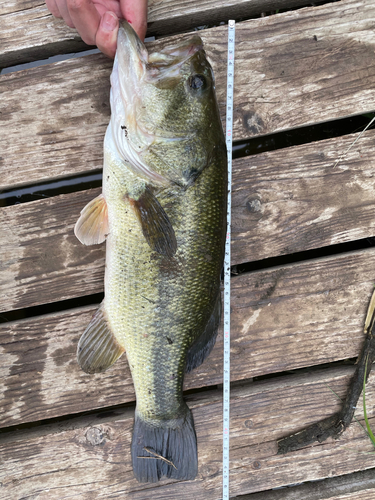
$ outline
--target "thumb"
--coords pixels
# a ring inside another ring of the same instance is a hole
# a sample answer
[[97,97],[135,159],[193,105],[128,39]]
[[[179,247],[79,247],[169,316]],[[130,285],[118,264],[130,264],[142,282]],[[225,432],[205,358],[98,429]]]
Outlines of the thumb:
[[102,17],[97,31],[95,40],[97,46],[101,52],[114,59],[117,45],[117,35],[119,27],[119,21],[116,15],[110,11],[106,11]]

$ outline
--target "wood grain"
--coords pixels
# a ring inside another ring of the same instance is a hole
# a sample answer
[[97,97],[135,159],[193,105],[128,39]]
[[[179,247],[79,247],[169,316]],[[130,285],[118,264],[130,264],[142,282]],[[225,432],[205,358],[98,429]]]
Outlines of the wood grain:
[[[358,491],[354,492],[345,493],[341,495],[338,495],[326,493],[325,494],[330,496],[317,496],[313,497],[314,492],[316,492],[316,488],[315,484],[310,486],[309,496],[303,497],[303,499],[310,500],[315,497],[318,500],[373,500],[375,496],[375,489],[370,489],[366,490],[362,489]],[[290,496],[292,493],[289,487],[284,496],[278,496],[276,491],[271,491],[260,494],[254,494],[241,496],[231,499],[232,500],[294,500],[295,499],[302,500],[302,497]]]
[[[355,140],[353,135],[262,154],[233,161],[232,265],[259,260],[371,237],[375,234],[375,179],[371,160],[375,155],[375,131],[368,131],[347,156],[333,169],[334,160]],[[87,247],[80,244],[73,234],[73,227],[82,208],[101,191],[96,189],[3,208],[0,212],[0,238],[3,243],[0,258],[0,311],[7,311],[96,293],[103,291],[104,245]]]
[[5,308],[0,310],[18,309],[48,302],[53,302],[95,293],[103,289],[105,245],[94,245],[87,253],[87,248],[79,243],[72,230],[81,210],[99,191],[96,190],[87,192],[63,195],[38,202],[34,202],[2,208],[3,224],[0,229],[0,236],[2,243],[1,272],[1,299]]
[[62,19],[54,18],[49,12],[44,2],[37,0],[17,0],[12,2],[2,2],[0,9],[1,22],[0,45],[0,69],[28,62],[42,60],[54,55],[77,52],[91,48],[84,43],[76,30],[68,27]]
[[375,496],[375,472],[373,468],[368,470],[362,471],[337,477],[330,478],[317,482],[291,486],[279,490],[275,490],[260,492],[233,498],[231,500],[327,500],[372,500]]
[[[366,112],[372,111],[375,94],[375,68],[373,64],[375,7],[371,0],[345,0],[315,8],[307,8],[274,16],[238,23],[236,30],[236,58],[234,106],[234,139],[238,140]],[[0,119],[7,129],[7,134],[0,137],[0,189],[7,189],[11,187],[80,173],[101,168],[102,158],[102,141],[110,113],[108,102],[110,61],[99,54],[0,76],[0,90],[2,94]],[[226,27],[218,27],[200,32],[216,75],[219,105],[223,116],[225,107]],[[165,40],[152,44],[152,48],[160,47]],[[182,36],[169,38],[176,41]]]
[[0,171],[4,180],[1,184],[2,189],[18,184],[39,183],[52,178],[58,178],[100,168],[102,164],[103,144],[104,134],[110,118],[109,97],[109,76],[112,64],[110,60],[100,55],[65,61],[7,75],[0,77],[2,98],[0,106],[0,121],[7,131],[0,139],[1,156],[0,161]]
[[370,237],[375,234],[374,206],[375,202],[375,180],[372,164],[375,153],[374,141],[375,135],[372,130],[368,135],[363,135],[351,151],[334,167],[335,162],[349,147],[358,135],[351,135],[265,153],[234,161],[232,184],[232,260],[233,264],[256,261],[271,257],[290,254]]
[[[16,0],[1,3],[0,8],[0,13],[2,21],[0,37],[0,68],[46,58],[58,54],[78,52],[89,48],[81,39],[76,30],[68,27],[62,19],[54,18],[49,12],[44,2],[37,0]],[[246,18],[281,8],[290,8],[309,4],[309,0],[238,0],[229,2],[221,0],[203,0],[198,4],[193,0],[149,0],[148,5],[148,36],[172,34],[199,26],[218,24],[229,19]]]
[[[232,279],[232,337],[231,358],[233,387],[231,402],[231,496],[249,494],[249,500],[371,500],[375,495],[372,476],[364,474],[375,465],[371,443],[355,422],[338,442],[329,442],[284,456],[276,456],[276,440],[336,411],[339,405],[330,388],[343,398],[353,369],[333,368],[251,382],[252,378],[356,357],[362,344],[364,316],[374,283],[375,250],[371,249],[239,275]],[[0,428],[31,423],[30,427],[0,434],[0,498],[60,499],[68,497],[89,500],[104,498],[213,500],[221,498],[222,392],[214,389],[222,380],[222,332],[208,361],[186,378],[186,390],[210,386],[212,390],[188,395],[195,419],[199,444],[199,475],[195,482],[163,482],[157,485],[139,485],[132,477],[129,454],[133,413],[134,392],[125,357],[104,375],[88,376],[79,370],[75,360],[76,343],[96,307],[92,306],[0,325],[0,400],[1,407]],[[371,0],[343,0],[338,3],[237,23],[235,139],[243,139],[373,110],[375,72],[373,63],[375,8]],[[233,263],[249,262],[373,236],[374,181],[371,167],[374,157],[374,132],[369,132],[335,169],[331,165],[352,140],[351,136],[259,155],[235,162],[233,182]],[[7,132],[0,137],[0,176],[2,189],[98,170],[101,166],[103,134],[109,119],[108,101],[110,62],[101,56],[91,56],[0,77],[1,104],[0,119]],[[103,288],[104,246],[88,249],[76,242],[71,229],[82,207],[97,191],[64,195],[44,201],[3,208],[0,217],[1,256],[0,310],[5,311],[97,293]],[[41,2],[27,0],[3,2],[0,65],[84,48],[75,32],[49,16]],[[280,8],[284,2],[256,0],[230,3],[151,1],[150,32],[170,34],[200,23],[217,21],[255,9]],[[225,102],[226,29],[221,27],[201,32],[215,70],[221,112]],[[303,489],[260,492],[296,483],[356,473],[362,469],[361,476],[348,481],[337,491],[333,482],[320,492],[320,482]],[[375,379],[372,375],[366,390],[368,410],[374,427]],[[39,422],[56,416],[59,420],[48,425]],[[87,411],[92,413],[75,419],[70,416]]]
[[[231,377],[234,382],[259,376],[356,357],[362,346],[364,320],[374,281],[375,250],[364,251],[241,275],[232,279],[231,304]],[[134,400],[133,386],[125,356],[105,374],[92,376],[82,373],[76,362],[76,345],[97,306],[94,306],[0,325],[0,341],[2,356],[0,371],[0,392],[3,396],[0,426],[3,427],[115,405]],[[222,329],[212,353],[203,365],[186,377],[185,389],[189,389],[220,384],[222,380]]]
[[[188,401],[194,416],[198,440],[199,465],[198,476],[195,481],[176,482],[165,480],[156,485],[142,485],[133,480],[129,454],[133,414],[133,410],[128,408],[116,410],[110,414],[94,415],[4,435],[1,440],[0,447],[2,461],[0,499],[26,497],[52,500],[67,497],[89,499],[129,497],[133,500],[191,498],[198,500],[215,500],[221,498],[221,431],[222,397],[220,390],[188,396]],[[287,433],[336,411],[339,403],[328,387],[343,396],[352,370],[342,368],[295,376],[288,376],[234,388],[231,393],[231,496],[254,492],[299,482],[337,476],[373,467],[373,456],[361,453],[372,449],[371,442],[357,423],[352,424],[339,441],[329,442],[283,456],[276,455],[276,440]],[[367,396],[370,409],[375,402],[375,393],[369,389]],[[371,426],[375,419],[371,417]]]

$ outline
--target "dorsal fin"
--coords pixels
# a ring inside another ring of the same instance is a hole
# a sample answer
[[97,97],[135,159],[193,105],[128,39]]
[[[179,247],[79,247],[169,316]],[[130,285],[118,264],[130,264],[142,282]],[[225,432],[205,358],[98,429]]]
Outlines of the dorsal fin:
[[104,371],[114,364],[117,359],[126,351],[120,344],[110,329],[108,322],[105,315],[104,300],[79,340],[77,351],[77,359],[80,366],[85,373],[96,373]]
[[101,194],[89,202],[83,209],[74,229],[74,233],[81,243],[88,245],[92,245],[102,243],[106,238],[108,234],[108,217],[107,204],[103,195]]

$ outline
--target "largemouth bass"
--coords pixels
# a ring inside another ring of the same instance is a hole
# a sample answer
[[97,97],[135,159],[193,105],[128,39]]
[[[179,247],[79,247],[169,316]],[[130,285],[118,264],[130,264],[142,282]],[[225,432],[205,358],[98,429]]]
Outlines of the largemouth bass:
[[221,312],[220,275],[223,264],[226,223],[226,198],[227,188],[226,147],[216,99],[213,72],[206,58],[201,39],[197,36],[165,48],[161,52],[149,54],[129,24],[124,21],[119,30],[117,51],[111,76],[111,118],[104,141],[103,193],[83,209],[75,227],[75,234],[82,243],[89,245],[106,241],[105,298],[80,340],[77,353],[79,365],[87,373],[105,371],[126,351],[136,393],[136,408],[131,450],[134,476],[141,482],[156,482],[163,476],[179,479],[194,479],[198,468],[196,436],[191,412],[183,399],[182,390],[184,373],[200,365],[209,353],[215,341]]

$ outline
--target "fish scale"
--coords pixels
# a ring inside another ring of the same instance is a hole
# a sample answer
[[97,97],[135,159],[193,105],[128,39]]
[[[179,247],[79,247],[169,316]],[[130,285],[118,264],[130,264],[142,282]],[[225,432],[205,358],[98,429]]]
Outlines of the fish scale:
[[[107,249],[111,248],[107,262],[106,309],[116,335],[124,345],[132,372],[137,395],[137,407],[143,414],[164,415],[171,412],[171,396],[179,393],[176,403],[181,404],[181,388],[184,372],[184,360],[188,348],[208,319],[215,297],[207,296],[206,281],[215,279],[218,288],[221,266],[219,258],[222,250],[222,234],[215,235],[215,228],[223,224],[222,208],[211,201],[194,204],[189,193],[184,192],[180,202],[175,204],[173,211],[178,215],[168,212],[176,233],[178,249],[174,258],[177,270],[165,264],[166,258],[155,254],[144,239],[136,217],[130,206],[116,204],[115,213],[109,212],[109,219],[114,221],[110,227],[110,234],[107,240]],[[212,200],[212,192],[225,191],[225,180],[220,172],[216,183],[212,173],[218,170],[212,165],[197,182],[192,196],[205,200]],[[191,243],[203,237],[207,240],[211,240],[207,246],[214,249],[208,260],[206,253]],[[146,367],[156,365],[158,370],[157,379]],[[196,225],[195,221],[204,212],[206,222]],[[155,353],[155,360],[149,361],[149,352]],[[126,309],[119,309],[118,304],[126,302]],[[121,197],[123,185],[121,185],[117,196]],[[188,331],[192,332],[190,338],[185,336]],[[167,337],[174,341],[170,345]],[[207,176],[212,182],[205,182]],[[122,264],[126,255],[126,265]],[[174,200],[179,198],[173,193]]]

